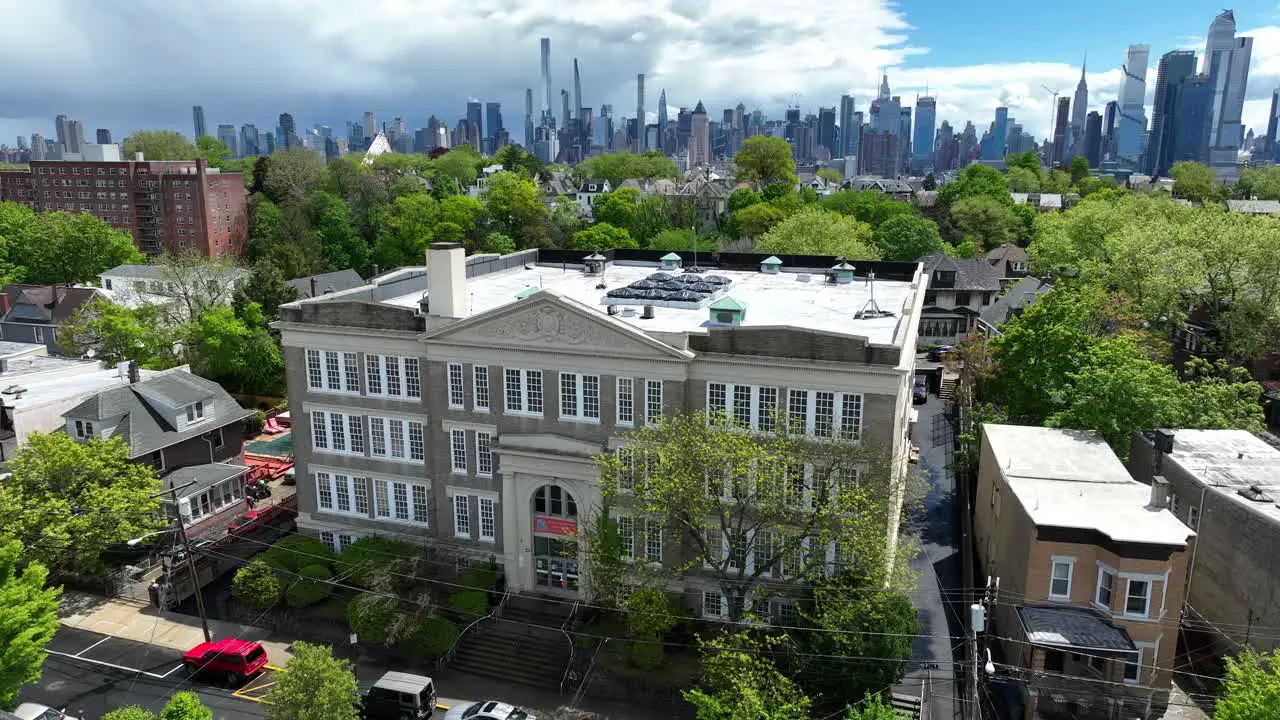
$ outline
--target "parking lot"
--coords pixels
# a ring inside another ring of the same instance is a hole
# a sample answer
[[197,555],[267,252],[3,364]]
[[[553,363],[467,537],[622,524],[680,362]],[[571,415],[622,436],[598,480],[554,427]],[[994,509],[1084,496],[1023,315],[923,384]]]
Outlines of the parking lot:
[[182,670],[181,653],[175,650],[80,629],[62,626],[46,648],[50,654],[123,671],[134,672],[156,679],[170,678]]

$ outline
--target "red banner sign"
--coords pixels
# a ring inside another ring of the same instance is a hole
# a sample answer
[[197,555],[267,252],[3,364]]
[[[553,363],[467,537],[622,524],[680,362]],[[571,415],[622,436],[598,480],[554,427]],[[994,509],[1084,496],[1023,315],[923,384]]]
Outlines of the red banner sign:
[[574,535],[577,531],[577,521],[545,516],[535,515],[534,520],[534,532],[547,534],[562,535]]

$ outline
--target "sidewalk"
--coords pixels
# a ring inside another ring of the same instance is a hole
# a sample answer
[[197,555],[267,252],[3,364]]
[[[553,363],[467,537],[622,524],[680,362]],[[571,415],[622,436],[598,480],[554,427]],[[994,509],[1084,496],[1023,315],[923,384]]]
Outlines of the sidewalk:
[[[203,633],[198,619],[177,613],[163,612],[147,604],[123,598],[108,598],[75,591],[64,592],[59,613],[61,623],[66,626],[95,632],[184,652],[204,641]],[[260,641],[266,649],[272,664],[282,666],[289,662],[291,641],[281,638],[274,638],[261,628],[215,620],[209,620],[210,631],[214,639],[232,637]]]

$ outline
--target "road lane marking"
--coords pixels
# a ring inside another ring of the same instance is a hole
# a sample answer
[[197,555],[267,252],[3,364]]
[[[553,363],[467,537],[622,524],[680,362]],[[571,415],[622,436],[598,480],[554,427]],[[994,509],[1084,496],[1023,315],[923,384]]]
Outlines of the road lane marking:
[[91,645],[85,648],[74,656],[79,657],[101,644],[113,638],[110,635],[97,641]]
[[150,672],[93,659],[58,651],[46,650],[48,654],[64,657],[82,662],[85,662],[128,672],[141,674],[156,679],[164,679],[169,673],[162,675]]
[[179,664],[159,677],[165,678],[184,667],[185,666],[181,664]]

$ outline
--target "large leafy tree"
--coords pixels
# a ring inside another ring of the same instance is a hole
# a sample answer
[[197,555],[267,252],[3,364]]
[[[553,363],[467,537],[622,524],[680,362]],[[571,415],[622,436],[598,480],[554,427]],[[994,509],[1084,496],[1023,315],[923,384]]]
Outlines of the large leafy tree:
[[279,306],[297,299],[299,295],[297,288],[287,283],[286,279],[277,266],[267,262],[260,261],[252,266],[248,276],[239,281],[236,288],[233,304],[238,314],[243,314],[249,302],[257,303],[268,320],[274,319],[277,315]]
[[39,680],[46,653],[44,648],[52,639],[59,625],[57,613],[61,587],[47,588],[48,569],[41,563],[31,558],[40,552],[34,549],[25,556],[22,542],[10,539],[0,541],[0,708],[12,708],[22,685]]
[[574,233],[570,246],[572,249],[589,250],[604,250],[622,248],[638,248],[638,243],[631,237],[626,229],[601,222],[590,227]]
[[944,243],[936,225],[933,221],[916,215],[900,214],[886,220],[875,229],[872,238],[874,244],[886,260],[911,261],[928,254],[943,251]]
[[766,234],[786,218],[786,213],[771,203],[760,202],[741,209],[734,213],[733,218],[740,236],[750,238],[760,237]]
[[573,169],[574,179],[580,182],[590,178],[601,178],[606,180],[615,188],[625,180],[630,179],[645,180],[663,178],[673,179],[679,177],[679,170],[674,161],[663,153],[651,152],[636,154],[629,152],[615,152],[600,154],[587,159]]
[[698,687],[683,692],[685,699],[694,706],[697,720],[792,720],[809,716],[810,701],[798,685],[778,669],[770,657],[790,648],[790,640],[782,634],[757,638],[746,631],[699,640],[702,658],[702,677]]
[[183,134],[170,130],[138,130],[125,139],[122,146],[122,153],[129,158],[133,158],[135,153],[142,152],[147,161],[180,160],[192,159],[196,157],[196,149]]
[[504,170],[519,173],[531,178],[536,177],[543,167],[543,163],[534,155],[521,146],[512,144],[504,147],[494,154],[493,160],[502,165]]
[[349,206],[343,199],[331,193],[320,191],[314,194],[311,201],[313,216],[312,223],[318,237],[321,257],[327,270],[332,271],[354,268],[358,274],[367,274],[370,257],[369,244],[355,231]]
[[283,380],[283,360],[279,346],[269,333],[260,306],[251,302],[242,307],[239,316],[232,307],[219,307],[207,311],[187,327],[186,347],[193,370],[239,392],[268,394],[280,391]]
[[1200,202],[1221,200],[1222,196],[1222,188],[1215,175],[1213,170],[1204,164],[1191,161],[1182,161],[1174,164],[1170,170],[1170,175],[1174,181],[1173,193],[1175,197]]
[[419,264],[425,261],[426,249],[435,236],[435,229],[440,217],[439,203],[428,194],[412,194],[399,197],[384,211],[377,243],[374,249],[373,259],[380,267],[387,268]]
[[971,238],[984,249],[991,249],[1006,244],[1013,244],[1018,238],[1022,224],[1011,203],[1000,201],[988,195],[976,195],[959,199],[951,207],[951,223],[964,237]]
[[1003,173],[986,165],[975,163],[964,168],[958,175],[956,180],[943,185],[939,191],[938,203],[946,207],[962,198],[978,196],[988,196],[1000,201],[1012,204],[1007,179]]
[[1247,168],[1241,171],[1238,187],[1241,194],[1246,197],[1256,197],[1260,199],[1275,200],[1280,200],[1280,166],[1271,165],[1257,168]]
[[292,647],[293,655],[287,666],[287,672],[280,673],[268,695],[267,719],[272,720],[357,720],[359,716],[358,705],[359,696],[356,678],[350,664],[345,660],[334,658],[328,646],[298,642]]
[[[837,438],[813,440],[789,429],[785,416],[778,416],[773,435],[754,435],[733,427],[726,418],[699,413],[681,414],[629,434],[621,451],[600,456],[603,502],[620,513],[653,519],[684,550],[683,564],[645,570],[660,575],[681,576],[692,569],[714,581],[728,600],[727,614],[735,621],[743,617],[764,583],[775,577],[796,578],[827,572],[826,552],[805,552],[804,548],[837,548],[842,558],[858,558],[859,565],[883,582],[890,578],[885,532],[893,483],[882,450],[872,444]],[[616,576],[616,555],[610,556],[605,542],[587,542],[593,573],[605,579]],[[616,594],[617,586],[598,588],[604,598]],[[609,534],[608,522],[596,531]]]
[[897,200],[882,192],[875,190],[846,190],[831,194],[820,201],[820,205],[825,209],[855,218],[870,225],[874,230],[890,218],[902,215],[913,216],[917,214],[915,208],[910,204]]
[[59,211],[36,215],[33,223],[25,225],[24,233],[8,239],[9,262],[25,267],[25,281],[34,283],[69,284],[92,282],[102,272],[120,264],[145,262],[144,256],[135,248],[132,237],[127,233],[115,229],[90,214]]
[[[159,720],[213,720],[213,712],[202,703],[198,695],[189,691],[183,691],[174,694],[166,704],[159,715]],[[104,715],[101,720],[157,720],[156,714],[142,707],[134,705],[114,710]]]
[[1024,167],[1009,167],[1007,170],[1007,178],[1010,191],[1020,193],[1032,193],[1040,191],[1040,176],[1038,172],[1030,170]]
[[635,225],[637,214],[637,207],[640,197],[640,190],[633,188],[621,188],[601,195],[595,199],[592,205],[592,216],[596,221],[610,224],[616,227],[630,230]]
[[240,270],[231,260],[224,258],[209,258],[195,252],[169,253],[158,260],[156,279],[162,286],[157,290],[153,284],[147,294],[159,297],[172,323],[180,324],[198,316],[210,308],[226,305],[231,302],[235,289],[235,280]]
[[506,171],[496,173],[489,178],[483,200],[492,229],[506,234],[518,240],[524,248],[536,245],[542,225],[548,218],[548,211],[539,188],[533,181]]
[[148,369],[165,369],[180,364],[177,348],[180,333],[166,319],[167,313],[157,305],[147,303],[132,309],[101,298],[79,308],[57,331],[58,344],[69,356],[86,356],[92,351],[94,357],[113,364],[128,360]]
[[230,164],[235,162],[234,153],[222,140],[211,136],[203,136],[196,139],[195,157],[206,160],[211,168],[227,168]]
[[325,177],[325,167],[323,158],[314,152],[301,148],[294,148],[276,151],[271,157],[267,170],[263,191],[275,202],[282,205],[289,204],[302,204],[321,185]]
[[1225,683],[1222,692],[1215,705],[1214,720],[1280,720],[1280,653],[1274,652],[1264,655],[1247,651],[1236,657],[1228,657]]
[[27,549],[26,559],[43,562],[52,571],[95,571],[101,567],[100,555],[107,547],[164,527],[166,522],[160,518],[161,502],[156,496],[162,486],[151,467],[129,461],[127,447],[119,438],[78,442],[65,433],[32,433],[9,465],[12,476],[0,485],[0,525],[7,535],[21,540]]
[[853,218],[815,208],[806,208],[772,227],[759,241],[757,247],[760,252],[785,254],[843,256],[850,260],[879,259],[880,253],[871,242],[872,233],[870,226]]
[[746,139],[734,156],[738,179],[743,182],[755,183],[762,187],[776,183],[792,186],[796,184],[795,162],[791,147],[784,138],[758,135]]
[[470,145],[464,144],[449,151],[432,162],[433,168],[436,172],[434,177],[445,191],[445,194],[464,194],[470,186],[475,183],[482,160],[478,152]]

